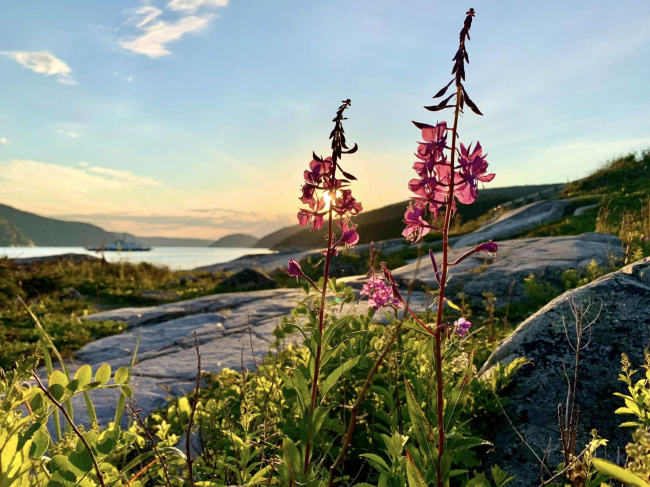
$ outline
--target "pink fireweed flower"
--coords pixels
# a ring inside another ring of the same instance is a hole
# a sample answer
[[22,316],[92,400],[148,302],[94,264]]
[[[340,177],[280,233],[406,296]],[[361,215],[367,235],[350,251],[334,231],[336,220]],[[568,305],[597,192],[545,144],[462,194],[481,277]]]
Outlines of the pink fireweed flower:
[[300,277],[304,277],[305,275],[301,268],[299,264],[295,259],[291,258],[288,265],[287,269],[287,273],[289,276],[298,278]]
[[388,285],[383,278],[377,275],[372,275],[368,282],[364,284],[360,294],[369,296],[368,307],[372,308],[376,310],[387,306],[391,306],[395,308],[400,308],[404,306],[394,295],[391,286]]
[[498,252],[499,248],[497,243],[493,241],[489,241],[481,244],[475,247],[474,251],[477,252],[483,251],[483,252],[494,255]]
[[351,225],[348,221],[344,220],[342,223],[342,234],[339,244],[344,243],[347,247],[351,248],[359,241],[360,237],[356,230],[357,225]]
[[465,338],[468,334],[469,329],[473,324],[465,318],[462,317],[454,322],[454,330],[460,337]]
[[478,195],[478,181],[485,182],[491,182],[494,178],[496,174],[487,174],[488,163],[486,160],[487,155],[482,155],[482,147],[478,141],[476,146],[472,152],[471,145],[466,148],[461,142],[460,147],[459,163],[460,167],[459,174],[463,181],[455,192],[457,197],[461,203],[470,204],[474,202]]
[[334,212],[341,216],[345,216],[347,214],[354,216],[358,215],[363,209],[362,204],[355,199],[352,195],[352,191],[348,189],[343,190],[339,191],[340,195],[338,198],[337,204],[333,207]]
[[431,229],[438,230],[438,228],[429,224],[423,219],[424,209],[416,205],[410,204],[405,213],[403,221],[407,227],[403,230],[402,234],[404,238],[413,242],[417,242],[428,234]]
[[304,209],[300,209],[298,213],[298,219],[301,226],[305,226],[312,221],[312,230],[316,229],[319,230],[323,227],[325,211],[321,211],[327,206],[325,200],[322,196],[317,200],[313,198],[309,203],[310,210]]

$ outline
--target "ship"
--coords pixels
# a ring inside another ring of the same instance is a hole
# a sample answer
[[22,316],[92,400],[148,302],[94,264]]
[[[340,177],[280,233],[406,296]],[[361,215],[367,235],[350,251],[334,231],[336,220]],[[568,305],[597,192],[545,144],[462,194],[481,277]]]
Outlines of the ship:
[[151,247],[144,246],[143,244],[132,242],[127,242],[122,239],[117,239],[113,242],[108,244],[105,243],[100,246],[94,246],[86,247],[86,250],[91,251],[97,252],[112,251],[122,251],[126,252],[135,251],[150,251]]

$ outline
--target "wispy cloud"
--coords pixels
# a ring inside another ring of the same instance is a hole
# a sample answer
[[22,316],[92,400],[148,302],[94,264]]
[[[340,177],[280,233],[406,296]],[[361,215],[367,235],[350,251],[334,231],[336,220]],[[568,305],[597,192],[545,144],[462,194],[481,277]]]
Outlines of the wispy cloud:
[[0,162],[0,192],[5,200],[26,208],[32,208],[36,211],[46,208],[52,211],[69,211],[70,207],[84,208],[103,207],[110,212],[120,209],[119,201],[126,191],[137,192],[151,186],[159,186],[163,184],[151,178],[136,175],[128,171],[123,171],[87,165],[80,168],[70,167],[30,160],[13,160],[6,162]]
[[158,58],[171,54],[170,50],[165,46],[169,43],[178,40],[187,34],[200,32],[208,28],[215,15],[208,13],[197,14],[199,9],[211,9],[227,6],[229,0],[171,0],[166,6],[166,10],[181,16],[171,20],[165,20],[161,18],[165,11],[154,6],[148,5],[128,9],[124,11],[127,17],[124,24],[138,30],[137,34],[119,41],[119,45],[124,49],[153,58]]
[[126,184],[130,186],[146,185],[147,186],[162,186],[162,183],[153,179],[154,178],[139,176],[134,174],[130,171],[110,169],[101,167],[94,166],[92,167],[88,167],[87,171],[92,173],[101,175]]
[[76,132],[60,130],[57,130],[57,133],[61,135],[67,136],[67,137],[75,139],[79,138],[79,134],[76,133]]
[[192,14],[202,7],[210,7],[214,8],[219,7],[226,7],[228,4],[228,0],[170,0],[166,7],[169,10]]
[[65,62],[48,52],[6,51],[2,51],[0,54],[10,59],[14,60],[24,67],[34,72],[48,76],[56,76],[58,82],[67,85],[75,85],[77,82],[72,75],[73,71]]

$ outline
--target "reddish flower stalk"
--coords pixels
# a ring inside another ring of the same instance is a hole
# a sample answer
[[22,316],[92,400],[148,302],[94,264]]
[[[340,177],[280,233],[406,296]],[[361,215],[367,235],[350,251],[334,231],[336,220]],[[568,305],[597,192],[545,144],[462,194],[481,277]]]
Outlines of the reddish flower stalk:
[[[312,417],[318,401],[318,383],[320,374],[327,291],[332,258],[338,254],[337,247],[341,245],[352,247],[360,240],[355,226],[349,220],[350,216],[354,216],[362,211],[362,204],[356,201],[348,187],[351,180],[357,179],[342,169],[339,162],[343,154],[351,154],[357,151],[357,145],[351,148],[347,148],[342,122],[346,119],[343,115],[345,110],[350,106],[351,102],[348,98],[341,103],[333,120],[335,126],[330,135],[332,152],[332,156],[324,159],[313,154],[313,159],[308,170],[304,172],[305,183],[301,191],[300,201],[310,207],[299,210],[298,216],[299,223],[304,226],[311,223],[313,229],[321,230],[327,215],[327,247],[323,252],[325,257],[323,285],[321,289],[302,272],[298,263],[292,259],[289,264],[287,271],[289,275],[306,279],[321,295],[318,317],[319,340],[316,349],[314,375],[311,387],[311,400],[309,413]],[[308,439],[305,446],[304,473],[308,472],[311,453],[311,440]],[[341,228],[341,238],[335,239],[334,228],[335,216],[339,220],[335,222]],[[344,178],[338,179],[336,174],[338,168]],[[323,192],[318,196],[318,191]]]
[[[433,356],[436,383],[438,438],[438,459],[436,467],[436,486],[442,487],[444,481],[441,470],[441,463],[445,450],[446,432],[444,426],[444,378],[442,374],[442,351],[443,331],[447,328],[443,321],[443,309],[446,302],[445,293],[449,267],[458,264],[474,253],[482,251],[495,253],[499,247],[494,241],[481,244],[463,255],[454,262],[449,263],[449,234],[451,219],[456,210],[456,200],[463,204],[472,204],[478,196],[478,183],[491,181],[495,174],[487,174],[488,165],[479,142],[473,149],[471,145],[466,147],[461,143],[458,150],[458,118],[466,105],[479,116],[483,114],[469,97],[463,83],[465,79],[465,62],[469,62],[465,42],[470,39],[469,32],[475,12],[473,8],[468,10],[460,36],[459,47],[453,59],[452,80],[433,97],[443,97],[450,86],[455,83],[455,91],[436,105],[424,107],[432,112],[454,107],[454,118],[452,128],[448,127],[446,122],[431,125],[413,122],[423,132],[416,155],[418,159],[413,168],[419,177],[409,181],[409,188],[415,195],[404,216],[405,229],[402,236],[416,243],[432,230],[442,232],[443,252],[440,270],[431,250],[430,255],[435,277],[439,285],[436,322],[434,331],[422,323],[409,308],[405,308],[422,327],[433,335],[435,340]],[[426,222],[425,218],[427,210],[436,218],[443,206],[446,210],[442,230]],[[458,335],[465,336],[471,324],[464,317],[454,322]],[[451,146],[447,145],[447,133],[451,131]],[[450,150],[449,161],[445,153],[446,148]],[[449,104],[455,96],[455,104]],[[384,270],[388,277],[391,272]]]

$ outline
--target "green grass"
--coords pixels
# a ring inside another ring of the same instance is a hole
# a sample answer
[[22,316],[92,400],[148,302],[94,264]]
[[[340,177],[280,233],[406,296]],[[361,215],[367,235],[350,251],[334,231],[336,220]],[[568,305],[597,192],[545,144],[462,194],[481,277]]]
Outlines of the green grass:
[[[173,300],[188,299],[216,292],[223,276],[202,272],[184,271],[176,272],[146,263],[138,264],[103,264],[99,262],[46,262],[29,266],[17,266],[7,259],[0,259],[0,343],[2,350],[0,357],[0,367],[7,368],[22,357],[33,353],[38,339],[34,323],[20,299],[24,301],[40,320],[45,329],[64,356],[68,356],[88,342],[123,331],[126,324],[110,321],[90,321],[83,318],[90,313],[118,307],[152,305]],[[142,295],[146,291],[161,291],[173,293],[174,299],[159,299]],[[81,299],[74,299],[72,289],[81,293]]]

